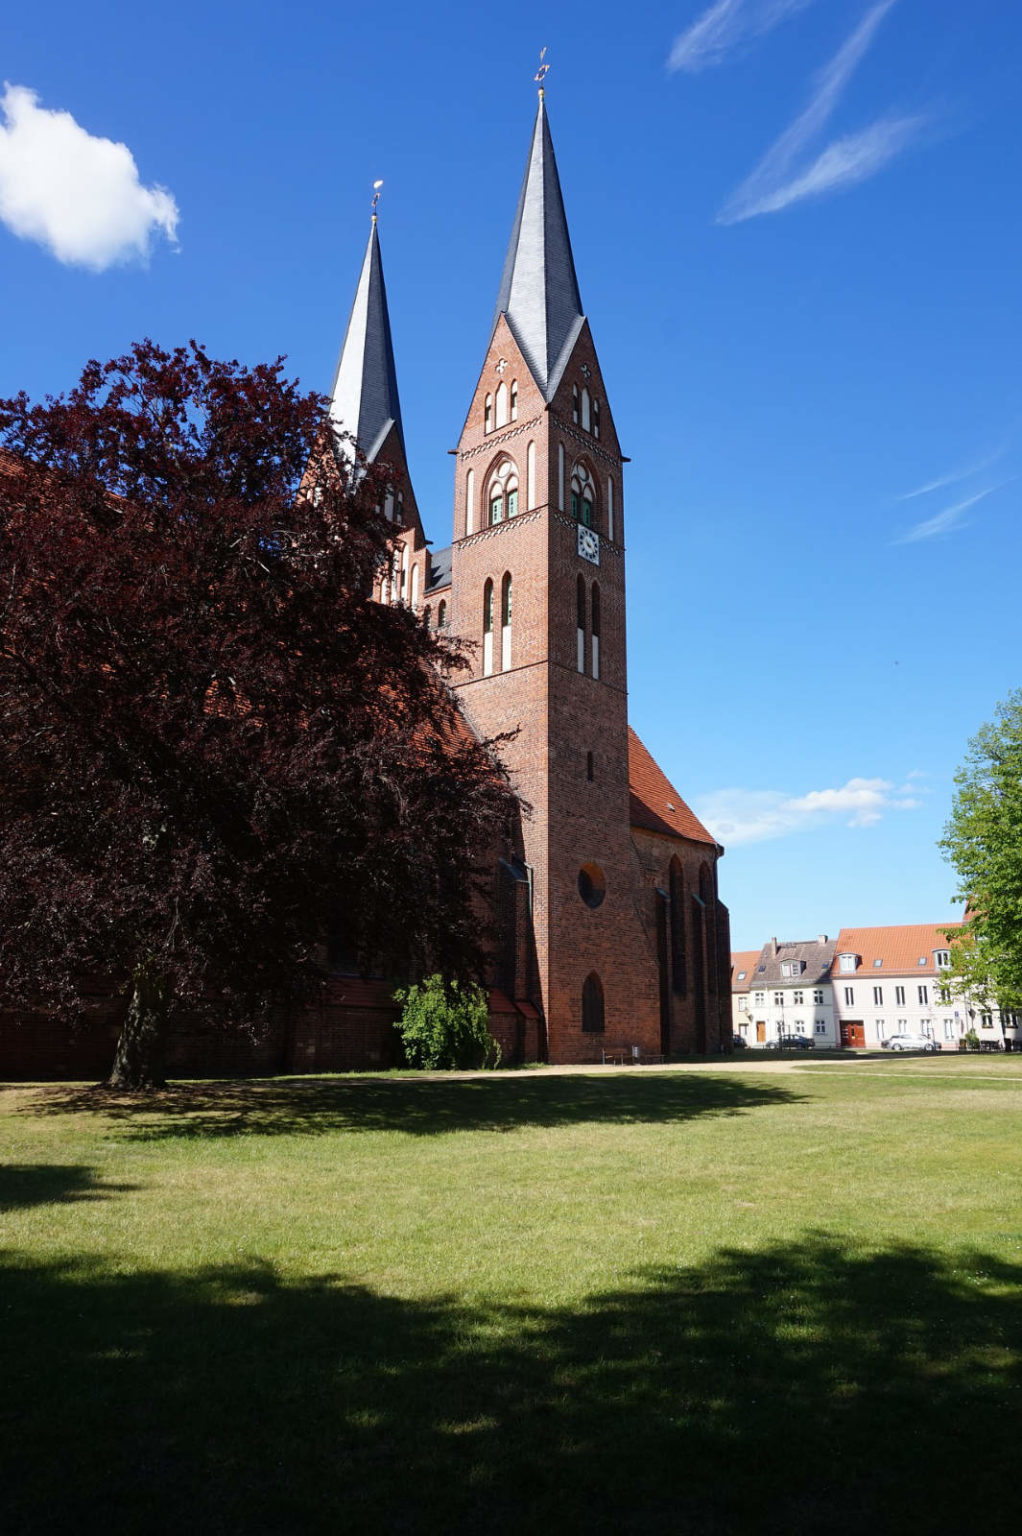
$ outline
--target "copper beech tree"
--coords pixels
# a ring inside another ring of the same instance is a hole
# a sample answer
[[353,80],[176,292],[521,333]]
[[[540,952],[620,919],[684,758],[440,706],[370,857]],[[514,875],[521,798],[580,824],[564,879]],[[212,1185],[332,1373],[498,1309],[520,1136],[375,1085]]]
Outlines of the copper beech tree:
[[206,1010],[222,1023],[255,1024],[274,1006],[301,1004],[322,977],[323,947],[337,931],[359,964],[407,981],[432,971],[467,979],[480,973],[481,953],[472,887],[480,861],[507,829],[513,801],[491,751],[464,730],[445,679],[460,656],[405,608],[374,603],[371,587],[388,555],[388,525],[379,512],[381,473],[337,452],[322,397],[300,391],[277,363],[253,368],[210,359],[198,344],[168,353],[147,340],[109,364],[90,363],[71,394],[33,406],[24,396],[0,402],[0,1007],[78,1012],[97,978],[120,993],[125,1011],[110,1082],[133,1089],[163,1082],[163,1039],[177,1009]]

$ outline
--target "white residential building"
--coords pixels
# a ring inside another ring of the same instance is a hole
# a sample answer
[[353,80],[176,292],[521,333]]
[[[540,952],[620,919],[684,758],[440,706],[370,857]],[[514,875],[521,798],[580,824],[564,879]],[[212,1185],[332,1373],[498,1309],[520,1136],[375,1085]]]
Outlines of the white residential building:
[[733,956],[732,969],[733,1029],[752,1047],[767,1047],[786,1034],[811,1037],[818,1048],[835,1048],[838,1043],[831,980],[834,943],[825,934],[812,941],[782,941],[773,938],[758,952],[744,952]]

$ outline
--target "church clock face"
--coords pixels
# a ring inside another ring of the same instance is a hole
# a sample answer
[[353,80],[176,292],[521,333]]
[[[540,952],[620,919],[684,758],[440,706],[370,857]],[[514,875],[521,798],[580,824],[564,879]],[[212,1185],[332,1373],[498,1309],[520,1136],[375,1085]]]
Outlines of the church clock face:
[[583,558],[598,566],[599,562],[599,538],[595,531],[579,523],[577,531],[577,553]]

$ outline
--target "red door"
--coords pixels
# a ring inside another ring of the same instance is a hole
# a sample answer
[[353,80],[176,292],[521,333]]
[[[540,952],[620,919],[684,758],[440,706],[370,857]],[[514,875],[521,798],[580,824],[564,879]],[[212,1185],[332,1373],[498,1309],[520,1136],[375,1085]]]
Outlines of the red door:
[[865,1036],[864,1021],[841,1021],[841,1047],[847,1049],[865,1049]]

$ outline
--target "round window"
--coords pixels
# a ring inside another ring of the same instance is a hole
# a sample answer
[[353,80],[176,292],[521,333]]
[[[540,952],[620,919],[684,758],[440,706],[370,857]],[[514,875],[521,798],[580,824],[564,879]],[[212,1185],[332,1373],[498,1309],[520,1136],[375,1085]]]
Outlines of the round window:
[[580,869],[578,877],[578,888],[580,896],[587,906],[594,909],[599,907],[603,902],[606,892],[606,882],[604,874],[600,867],[594,863],[588,863]]

